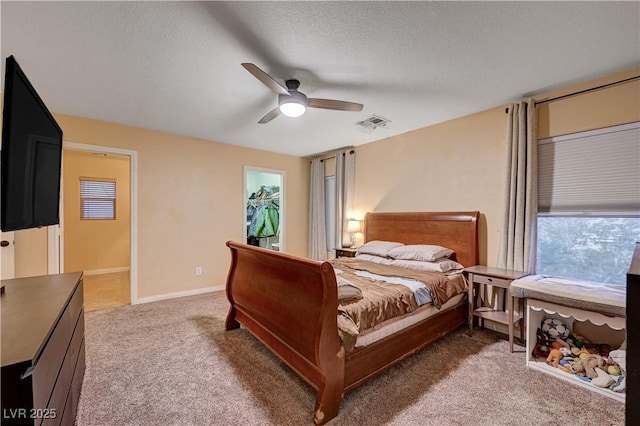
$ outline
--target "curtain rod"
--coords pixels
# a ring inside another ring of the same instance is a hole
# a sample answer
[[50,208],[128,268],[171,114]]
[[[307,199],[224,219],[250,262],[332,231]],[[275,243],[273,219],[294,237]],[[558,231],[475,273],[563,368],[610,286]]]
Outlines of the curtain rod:
[[635,80],[640,79],[640,75],[610,83],[591,88],[571,93],[540,101],[535,101],[534,104],[535,106],[546,103],[586,93],[621,84],[629,82]]
[[[339,152],[330,155],[321,159],[320,161],[323,162],[330,159],[335,158],[338,153],[339,155]],[[349,149],[349,154],[353,155],[355,152],[354,148],[353,150],[352,148],[350,151]],[[342,152],[343,157],[344,156],[346,155],[345,152]]]

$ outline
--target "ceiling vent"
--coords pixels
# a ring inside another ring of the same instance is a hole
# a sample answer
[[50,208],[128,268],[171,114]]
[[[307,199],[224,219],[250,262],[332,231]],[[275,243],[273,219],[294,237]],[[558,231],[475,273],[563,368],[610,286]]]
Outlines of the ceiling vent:
[[360,126],[370,131],[374,130],[379,127],[387,127],[391,121],[383,117],[375,115],[373,115],[362,121],[357,122],[356,125]]

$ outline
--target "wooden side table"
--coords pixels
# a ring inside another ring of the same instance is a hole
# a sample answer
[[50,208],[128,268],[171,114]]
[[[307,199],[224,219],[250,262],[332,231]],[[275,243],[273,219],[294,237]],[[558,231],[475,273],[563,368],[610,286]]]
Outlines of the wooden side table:
[[[468,277],[469,285],[468,301],[469,305],[469,335],[472,335],[473,323],[473,316],[479,317],[479,325],[483,328],[483,320],[486,319],[499,323],[508,325],[509,333],[509,348],[513,353],[514,327],[519,322],[520,336],[520,340],[524,342],[524,332],[522,299],[519,299],[520,312],[516,315],[514,313],[514,297],[508,291],[512,281],[529,274],[521,271],[476,265],[472,267],[466,268],[464,270]],[[506,311],[484,306],[486,294],[486,286],[488,285],[504,289],[505,297],[507,301],[507,307]],[[475,291],[476,284],[478,288],[477,294]]]
[[336,258],[343,257],[355,257],[357,250],[358,249],[352,248],[335,248],[335,252]]

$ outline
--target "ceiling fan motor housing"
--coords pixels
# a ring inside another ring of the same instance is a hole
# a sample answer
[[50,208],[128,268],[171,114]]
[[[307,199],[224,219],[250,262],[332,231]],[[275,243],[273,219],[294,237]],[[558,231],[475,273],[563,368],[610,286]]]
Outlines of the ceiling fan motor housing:
[[307,96],[300,92],[299,91],[292,89],[289,90],[290,95],[278,95],[279,100],[278,104],[281,105],[284,103],[295,102],[302,104],[307,108],[309,103]]

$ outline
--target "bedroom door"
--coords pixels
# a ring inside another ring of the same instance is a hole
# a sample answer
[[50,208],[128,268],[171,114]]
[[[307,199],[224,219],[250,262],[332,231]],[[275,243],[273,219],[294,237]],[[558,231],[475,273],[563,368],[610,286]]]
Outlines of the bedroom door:
[[278,251],[284,251],[284,234],[285,214],[284,209],[285,171],[244,166],[243,205],[243,213],[242,211],[244,241],[248,244]]

